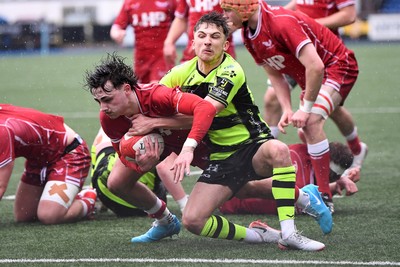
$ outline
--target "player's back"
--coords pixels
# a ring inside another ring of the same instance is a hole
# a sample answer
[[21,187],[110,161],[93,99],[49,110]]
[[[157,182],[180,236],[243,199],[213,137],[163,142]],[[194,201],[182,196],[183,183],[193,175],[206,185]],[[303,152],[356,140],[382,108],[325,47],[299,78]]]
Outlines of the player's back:
[[[13,147],[15,157],[23,157],[41,163],[51,162],[63,154],[67,140],[66,139],[66,131],[64,125],[64,121],[62,117],[41,112],[33,109],[5,104],[6,105],[0,105],[0,126],[3,128],[2,133],[2,141],[7,138]],[[8,136],[4,136],[4,129],[6,129]]]

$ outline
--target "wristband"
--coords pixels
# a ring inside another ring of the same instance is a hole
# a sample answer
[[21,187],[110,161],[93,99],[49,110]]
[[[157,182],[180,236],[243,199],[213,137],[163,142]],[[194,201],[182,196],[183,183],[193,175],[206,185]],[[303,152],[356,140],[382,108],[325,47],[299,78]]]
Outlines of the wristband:
[[342,175],[345,171],[346,170],[339,165],[331,161],[329,165],[330,169],[331,170],[337,174],[338,175]]
[[314,104],[314,102],[312,101],[310,101],[303,99],[303,103],[304,104],[300,105],[300,110],[306,113],[311,113],[312,108]]
[[196,148],[198,144],[196,140],[191,138],[187,138],[183,145],[184,146],[189,146],[195,148]]

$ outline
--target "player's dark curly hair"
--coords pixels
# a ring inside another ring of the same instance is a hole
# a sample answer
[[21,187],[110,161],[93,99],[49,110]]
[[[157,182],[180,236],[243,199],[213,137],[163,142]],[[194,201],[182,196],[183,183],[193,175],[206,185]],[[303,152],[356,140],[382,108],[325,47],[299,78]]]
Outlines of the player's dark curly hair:
[[[329,144],[330,156],[330,160],[344,169],[347,169],[352,165],[354,157],[351,151],[346,145],[339,142],[330,142]],[[341,177],[337,175],[331,171],[330,178],[330,182],[334,182]]]
[[213,24],[217,26],[218,28],[222,28],[224,34],[226,38],[227,38],[229,34],[229,30],[228,25],[226,20],[221,13],[220,13],[213,11],[202,16],[197,22],[194,28],[194,32],[196,32],[201,24]]
[[93,94],[94,89],[101,87],[105,92],[110,91],[103,87],[109,79],[116,89],[121,85],[126,83],[130,85],[132,89],[138,87],[137,81],[138,81],[137,77],[133,71],[132,67],[124,63],[125,58],[117,55],[114,51],[112,54],[108,53],[106,58],[101,60],[99,65],[95,66],[94,70],[90,71],[87,70],[85,74],[85,81],[84,88]]

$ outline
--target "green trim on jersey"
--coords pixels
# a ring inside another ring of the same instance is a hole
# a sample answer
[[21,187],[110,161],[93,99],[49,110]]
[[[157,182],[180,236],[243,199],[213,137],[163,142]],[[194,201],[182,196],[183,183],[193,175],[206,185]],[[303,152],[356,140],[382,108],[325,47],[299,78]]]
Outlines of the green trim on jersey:
[[258,107],[255,103],[251,92],[247,85],[245,75],[242,68],[236,60],[229,55],[226,52],[222,63],[207,75],[205,75],[198,70],[197,65],[198,58],[196,57],[189,61],[175,67],[166,74],[159,82],[169,87],[174,87],[179,86],[182,91],[196,94],[203,98],[207,96],[223,104],[226,108],[217,114],[208,132],[207,136],[211,150],[210,160],[222,160],[228,157],[241,147],[254,142],[271,138],[270,131],[260,114]]

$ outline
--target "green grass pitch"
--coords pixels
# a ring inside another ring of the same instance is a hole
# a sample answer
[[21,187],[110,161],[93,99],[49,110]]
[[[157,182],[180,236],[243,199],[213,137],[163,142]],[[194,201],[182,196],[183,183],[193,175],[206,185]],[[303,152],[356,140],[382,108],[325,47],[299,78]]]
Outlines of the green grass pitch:
[[[400,93],[399,89],[400,67],[398,61],[400,44],[349,43],[349,47],[354,50],[359,62],[360,76],[345,105],[353,114],[361,139],[369,145],[369,152],[358,185],[360,190],[355,196],[335,199],[334,229],[331,234],[324,237],[311,217],[298,216],[296,220],[297,227],[307,236],[326,243],[326,249],[318,254],[297,251],[283,252],[274,245],[251,245],[239,242],[209,239],[195,236],[185,230],[177,237],[150,244],[133,245],[129,242],[131,237],[147,231],[151,224],[150,218],[117,218],[109,212],[98,214],[96,220],[63,225],[45,226],[39,223],[17,224],[13,222],[13,201],[6,199],[0,200],[0,265],[15,266],[246,266],[357,266],[400,266],[399,240],[400,236],[400,143]],[[87,91],[83,90],[84,71],[91,68],[108,52],[119,49],[121,55],[127,56],[127,62],[132,63],[132,50],[109,47],[101,50],[71,51],[43,56],[36,55],[14,56],[0,56],[0,102],[36,108],[40,110],[65,116],[66,123],[76,130],[90,145],[99,127],[97,116],[98,106]],[[238,47],[238,59],[247,74],[247,78],[258,105],[261,107],[267,79],[262,69],[257,66],[243,47]],[[227,217],[233,222],[245,225],[256,219],[266,220],[271,226],[279,227],[277,216],[232,215]],[[23,160],[18,159],[5,197],[13,195],[23,169]],[[330,140],[345,141],[332,122],[328,120],[326,130]],[[287,143],[298,142],[294,129],[290,128],[287,135],[281,137]],[[184,184],[189,193],[195,177],[187,177]],[[171,210],[180,215],[178,207],[171,198],[169,205]],[[295,89],[292,104],[297,106],[299,89]]]

